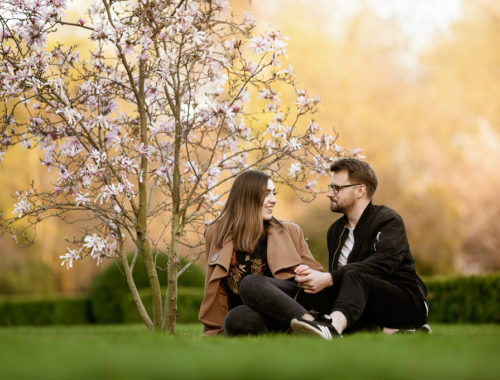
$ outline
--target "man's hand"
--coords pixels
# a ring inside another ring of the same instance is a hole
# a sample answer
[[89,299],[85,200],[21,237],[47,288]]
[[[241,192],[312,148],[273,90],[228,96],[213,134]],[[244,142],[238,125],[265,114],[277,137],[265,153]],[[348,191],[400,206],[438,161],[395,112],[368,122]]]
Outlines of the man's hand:
[[330,273],[326,272],[322,272],[312,269],[306,265],[302,264],[297,266],[294,271],[296,275],[295,279],[298,284],[298,286],[303,288],[306,293],[315,294],[321,291],[325,288],[333,285],[333,281]]

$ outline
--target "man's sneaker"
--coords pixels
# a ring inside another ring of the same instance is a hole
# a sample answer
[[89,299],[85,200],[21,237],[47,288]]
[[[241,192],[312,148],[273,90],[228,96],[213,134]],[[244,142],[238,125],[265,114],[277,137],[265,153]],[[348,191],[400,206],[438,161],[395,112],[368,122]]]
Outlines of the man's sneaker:
[[319,312],[313,309],[308,312],[309,316],[310,314],[314,319],[314,320],[318,322],[322,322],[330,324],[332,323],[332,319],[330,315]]
[[432,334],[432,330],[430,326],[431,325],[425,324],[415,329],[400,329],[394,334],[410,334],[419,332],[420,333],[428,334]]
[[294,318],[291,322],[291,328],[294,334],[301,335],[311,335],[318,336],[326,340],[330,340],[334,337],[342,337],[330,323],[328,322],[313,320],[315,321],[309,321],[302,318]]

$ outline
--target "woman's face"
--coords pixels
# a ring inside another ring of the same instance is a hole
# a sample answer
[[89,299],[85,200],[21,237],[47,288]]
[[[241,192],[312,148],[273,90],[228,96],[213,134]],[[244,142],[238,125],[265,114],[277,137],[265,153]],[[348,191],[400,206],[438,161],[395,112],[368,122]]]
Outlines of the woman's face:
[[272,215],[273,209],[276,203],[276,198],[275,196],[277,192],[272,181],[268,179],[268,183],[266,192],[266,196],[263,203],[262,210],[262,216],[264,221],[267,221],[272,219]]

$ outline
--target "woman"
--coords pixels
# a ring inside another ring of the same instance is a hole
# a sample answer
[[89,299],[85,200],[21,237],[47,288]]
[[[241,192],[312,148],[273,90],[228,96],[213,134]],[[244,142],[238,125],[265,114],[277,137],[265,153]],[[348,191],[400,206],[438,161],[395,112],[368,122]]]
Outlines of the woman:
[[[268,292],[286,292],[286,298],[295,297],[299,289],[294,280],[294,269],[302,263],[321,271],[321,265],[314,260],[304,239],[303,233],[299,226],[292,223],[279,221],[273,217],[273,209],[276,203],[276,191],[273,183],[267,174],[257,171],[245,171],[235,179],[226,204],[220,216],[206,229],[205,238],[207,258],[207,268],[204,297],[200,308],[199,319],[204,325],[204,335],[224,334],[228,335],[255,334],[272,331],[287,331],[292,316],[304,312],[303,306],[298,305],[287,310],[291,315],[272,315],[272,307],[260,312],[251,307],[253,297],[265,297]],[[251,291],[256,281],[259,285],[259,295]]]

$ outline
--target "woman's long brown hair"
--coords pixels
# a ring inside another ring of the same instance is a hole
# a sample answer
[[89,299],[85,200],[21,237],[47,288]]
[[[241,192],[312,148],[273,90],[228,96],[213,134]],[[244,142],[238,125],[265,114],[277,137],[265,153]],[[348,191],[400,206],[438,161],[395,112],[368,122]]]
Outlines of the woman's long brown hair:
[[244,172],[237,176],[231,188],[228,199],[220,215],[215,222],[220,223],[216,244],[217,248],[222,248],[224,240],[231,234],[234,248],[240,251],[252,253],[258,242],[265,234],[265,228],[262,216],[262,206],[266,195],[268,183],[270,177],[263,172],[252,170]]

